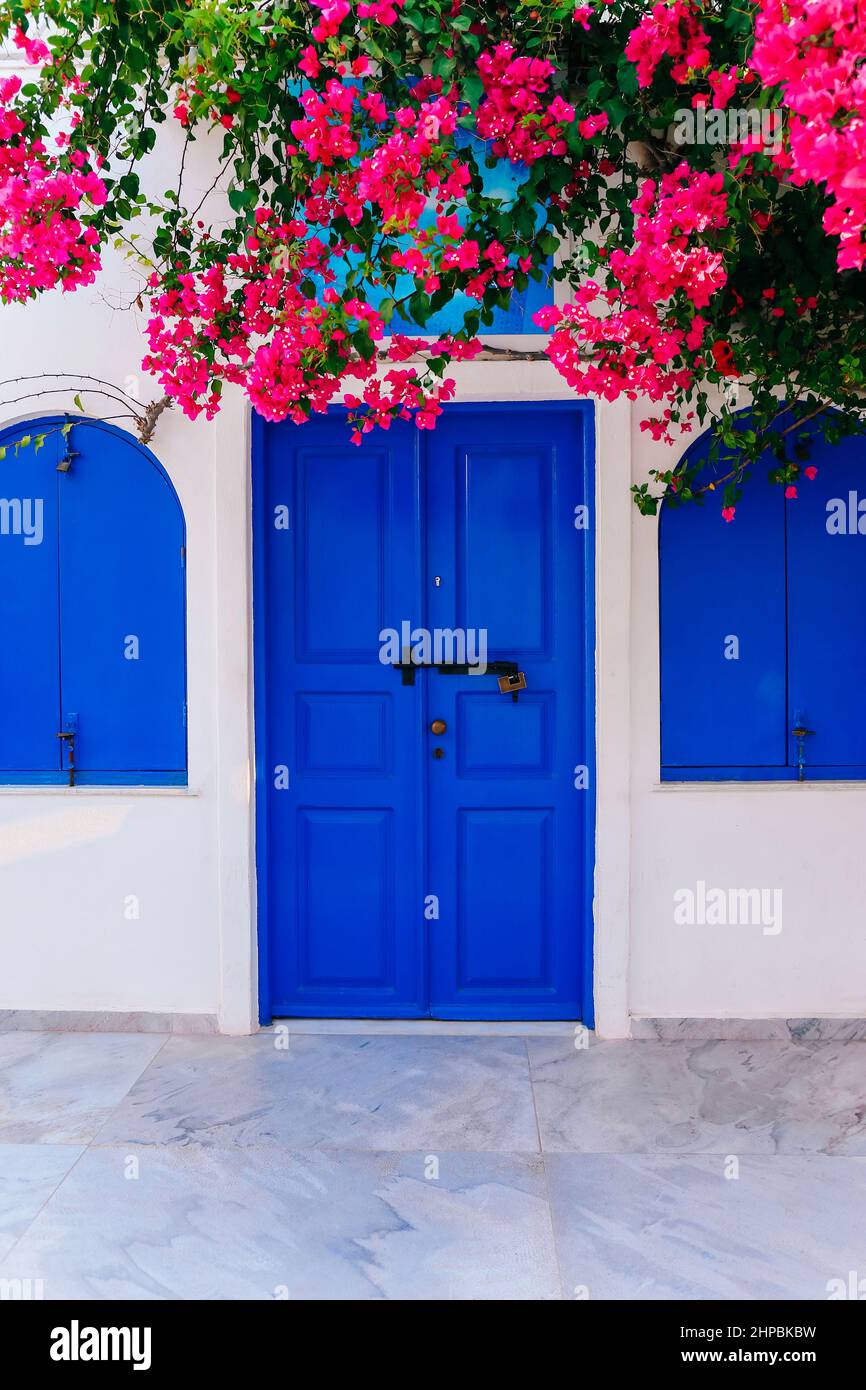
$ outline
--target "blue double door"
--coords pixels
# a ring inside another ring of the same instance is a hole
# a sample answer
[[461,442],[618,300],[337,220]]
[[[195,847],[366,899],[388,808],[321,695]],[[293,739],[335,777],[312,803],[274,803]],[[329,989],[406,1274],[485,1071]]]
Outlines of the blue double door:
[[[583,407],[503,407],[452,408],[429,435],[401,423],[351,446],[343,418],[260,428],[256,450],[257,526],[257,730],[262,1016],[498,1018],[589,1018],[592,842],[591,417]],[[498,667],[507,662],[526,676],[517,698],[500,691]]]

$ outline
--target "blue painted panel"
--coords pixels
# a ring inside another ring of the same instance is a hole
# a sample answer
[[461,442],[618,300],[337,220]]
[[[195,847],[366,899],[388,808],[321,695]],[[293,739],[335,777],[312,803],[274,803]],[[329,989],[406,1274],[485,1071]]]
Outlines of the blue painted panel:
[[[528,695],[513,703],[490,675],[428,676],[428,720],[443,719],[449,728],[440,741],[427,738],[429,890],[440,896],[441,918],[430,935],[431,1011],[441,1018],[575,1018],[581,1016],[584,994],[582,944],[590,928],[585,906],[590,892],[584,847],[592,819],[591,787],[576,788],[575,768],[591,765],[586,664],[588,531],[575,528],[575,508],[589,503],[585,417],[580,411],[545,413],[482,407],[444,414],[428,442],[428,569],[443,582],[428,589],[430,626],[487,629],[489,659],[516,661],[527,678]],[[433,760],[434,742],[440,742],[445,757]]]
[[0,691],[0,777],[6,781],[47,781],[60,776],[60,716],[57,577],[57,433],[50,435],[38,453],[32,444],[15,453],[13,442],[35,432],[35,426],[21,425],[0,435],[0,444],[7,452],[0,462]]
[[266,791],[259,799],[260,823],[267,825],[267,930],[264,948],[271,965],[265,1013],[311,1016],[416,1016],[424,1012],[420,775],[421,686],[402,688],[398,672],[380,662],[380,631],[420,622],[420,555],[418,431],[404,423],[370,436],[359,449],[349,442],[345,417],[316,419],[300,427],[288,423],[261,431],[258,566],[264,677],[267,705],[266,731],[258,722],[258,776]]
[[353,807],[329,808],[299,808],[297,815],[298,840],[296,851],[300,866],[298,916],[299,938],[299,980],[307,991],[346,997],[349,992],[391,993],[395,976],[396,904],[393,892],[395,841],[394,810]]
[[[289,499],[296,521],[298,584],[295,592],[298,659],[338,664],[369,661],[371,635],[376,636],[385,624],[384,604],[389,536],[384,514],[388,499],[386,474],[390,455],[386,440],[370,440],[362,450],[350,444],[346,432],[335,446],[299,447],[295,455],[295,480],[297,503]],[[284,504],[274,498],[274,510]]]
[[550,440],[538,445],[531,437],[511,438],[515,421],[509,421],[497,430],[478,430],[465,442],[442,435],[438,466],[442,467],[447,459],[454,466],[457,490],[456,541],[459,625],[489,630],[489,649],[504,656],[513,651],[550,658],[553,558],[551,536],[554,448]]
[[495,682],[488,678],[478,677],[477,682],[484,690],[460,692],[457,698],[457,741],[458,773],[461,777],[486,776],[500,779],[516,774],[544,778],[552,775],[552,755],[556,702],[554,693],[523,692],[516,707],[510,700],[503,700]]
[[458,809],[456,863],[459,885],[456,931],[458,951],[453,980],[454,995],[448,1004],[448,1013],[472,996],[500,1015],[525,1005],[528,992],[540,996],[544,1004],[555,1002],[556,976],[557,929],[555,863],[556,814],[553,808],[501,807]]
[[[662,765],[671,775],[697,767],[778,769],[786,767],[786,669],[785,504],[782,489],[766,481],[766,468],[756,468],[731,524],[721,519],[719,502],[711,499],[703,506],[663,507],[660,524],[660,580]],[[697,441],[696,452],[706,451],[706,441]]]
[[59,475],[60,557],[61,694],[63,717],[77,716],[76,765],[82,775],[97,780],[103,773],[182,773],[186,766],[185,691],[184,528],[180,506],[164,473],[125,435],[96,424],[76,423],[69,438],[75,454],[70,470]]
[[[855,437],[833,447],[822,441],[814,444],[809,461],[819,469],[815,480],[800,480],[797,499],[787,501],[789,622],[789,730],[801,720],[815,733],[805,740],[806,777],[814,777],[819,768],[843,776],[862,776],[852,770],[866,763],[866,719],[863,712],[866,681],[866,441]],[[789,735],[789,762],[797,765],[797,741]]]

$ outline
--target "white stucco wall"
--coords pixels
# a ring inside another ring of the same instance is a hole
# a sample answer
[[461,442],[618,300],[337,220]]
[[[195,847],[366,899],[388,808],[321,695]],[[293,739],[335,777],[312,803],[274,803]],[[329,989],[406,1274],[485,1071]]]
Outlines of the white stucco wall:
[[[764,1017],[866,1016],[866,858],[862,851],[866,819],[866,784],[854,782],[683,785],[659,783],[658,523],[635,514],[632,522],[631,683],[631,940],[628,1005],[632,1014],[651,1016]],[[781,932],[765,935],[760,926],[687,926],[674,923],[673,894],[679,888],[695,888],[697,881],[725,889],[758,887],[781,890]],[[667,461],[670,453],[640,431],[637,410],[632,421],[632,467],[635,480],[641,480],[660,455]]]
[[[216,430],[211,426],[194,427],[174,413],[163,416],[154,450],[171,475],[184,509],[188,530],[188,638],[190,783],[189,789],[0,789],[0,1008],[216,1012],[220,1006],[219,897],[218,873],[220,760],[217,755],[220,712],[218,693],[230,676],[218,669],[216,606]],[[74,295],[49,297],[26,307],[0,309],[0,379],[48,370],[86,372],[120,384],[138,370],[142,350],[134,316],[111,311],[95,288]],[[0,424],[71,407],[71,391],[0,409]],[[95,415],[111,415],[115,407],[84,391],[84,406]],[[134,893],[140,901],[140,920],[125,920],[125,899]],[[0,402],[24,392],[24,386],[0,388]],[[242,520],[236,517],[235,546],[243,541]],[[143,400],[157,393],[142,386]]]
[[[866,1015],[866,935],[861,925],[866,875],[860,841],[866,817],[866,787],[855,785],[660,787],[656,522],[637,515],[627,489],[663,451],[638,430],[638,412],[623,403],[597,410],[598,796],[595,941],[597,1024],[606,1036],[626,1036],[630,1015],[731,1017]],[[191,424],[175,411],[163,415],[151,446],[174,481],[188,520],[189,789],[0,789],[0,1009],[215,1013],[224,1031],[243,1032],[255,1027],[255,898],[252,776],[249,420],[242,399],[230,392],[217,421]],[[143,345],[137,311],[114,307],[130,298],[128,272],[110,257],[99,285],[72,295],[52,295],[23,308],[0,308],[0,380],[47,371],[86,372],[124,386],[138,376],[142,401],[161,394],[139,374]],[[784,929],[773,937],[756,928],[675,926],[673,892],[702,880],[719,887],[781,887]],[[456,370],[460,400],[566,398],[568,389],[548,364],[466,363]],[[0,387],[0,425],[71,407],[71,391],[15,403],[27,387]],[[109,415],[113,407],[84,391],[87,413]],[[141,900],[140,920],[126,921],[124,900],[133,893]]]

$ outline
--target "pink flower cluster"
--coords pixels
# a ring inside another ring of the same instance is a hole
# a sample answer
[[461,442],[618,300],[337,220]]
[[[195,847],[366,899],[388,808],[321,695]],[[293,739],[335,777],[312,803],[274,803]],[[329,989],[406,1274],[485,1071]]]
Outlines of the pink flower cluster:
[[558,95],[548,100],[551,79],[555,70],[554,65],[544,59],[516,55],[511,44],[501,43],[495,50],[479,55],[478,66],[484,89],[484,97],[476,113],[477,132],[483,138],[491,140],[494,154],[529,165],[546,155],[561,156],[568,152],[563,129],[575,119],[575,109]]
[[636,225],[631,250],[616,245],[602,256],[608,270],[606,287],[589,279],[565,308],[550,306],[537,312],[535,320],[543,329],[554,328],[547,351],[559,371],[573,388],[612,400],[624,393],[632,400],[640,393],[657,402],[691,387],[695,356],[702,344],[709,323],[696,311],[706,306],[727,280],[722,255],[704,241],[727,225],[728,216],[723,174],[696,172],[683,163],[657,183],[647,178],[633,204]]
[[[176,265],[166,285],[154,280],[154,314],[147,326],[150,351],[144,364],[190,416],[216,413],[225,382],[243,386],[256,410],[268,419],[301,421],[342,395],[355,420],[354,438],[399,416],[431,428],[454,384],[435,380],[425,364],[432,360],[469,358],[480,349],[476,341],[450,337],[432,342],[395,333],[382,357],[396,364],[419,355],[423,364],[377,374],[375,346],[384,340],[385,322],[370,304],[336,288],[336,266],[362,249],[353,245],[353,231],[371,212],[382,235],[377,252],[384,284],[398,271],[429,296],[445,286],[482,300],[487,287],[511,288],[517,266],[499,240],[480,241],[466,234],[460,214],[471,178],[470,168],[452,147],[461,103],[457,88],[444,94],[441,79],[428,77],[407,90],[400,106],[390,110],[379,92],[355,81],[367,68],[358,58],[300,94],[302,113],[292,123],[289,156],[302,156],[313,172],[297,216],[281,222],[266,206],[259,209],[242,253],[229,256],[225,265]],[[305,72],[314,83],[324,67],[312,45],[304,53]],[[322,12],[336,23],[337,15],[330,7]]]
[[[321,11],[321,18],[312,30],[312,36],[317,43],[322,43],[337,34],[344,20],[352,15],[352,7],[348,0],[311,0],[312,4]],[[405,0],[360,0],[355,9],[358,19],[370,19],[389,28],[397,22],[399,12],[405,4]]]
[[[41,291],[60,285],[66,290],[92,283],[100,266],[97,231],[81,222],[82,205],[102,206],[106,199],[106,188],[81,149],[66,150],[68,135],[58,136],[61,153],[51,154],[41,139],[27,139],[24,123],[14,103],[22,82],[15,76],[0,81],[0,301],[23,302]],[[21,37],[20,45],[37,61],[46,45]]]
[[[298,144],[288,152],[296,154],[298,146],[321,171],[312,179],[304,213],[311,225],[323,226],[342,216],[354,227],[361,221],[365,206],[371,206],[386,232],[411,231],[418,223],[432,194],[438,201],[462,199],[471,174],[464,162],[444,151],[441,143],[455,132],[457,121],[456,97],[442,97],[438,80],[417,85],[404,105],[390,113],[380,95],[329,78],[322,93],[309,88],[301,97],[304,115],[292,123],[292,133]],[[363,142],[370,147],[370,133],[374,138],[372,153],[359,156]]]
[[659,64],[666,58],[672,59],[671,76],[677,83],[686,81],[690,72],[705,68],[710,62],[708,35],[700,23],[697,8],[690,0],[672,0],[672,3],[655,3],[630,35],[625,51],[626,55],[637,67],[639,86],[646,87],[652,82]]
[[838,267],[861,269],[866,261],[866,73],[866,8],[861,0],[759,0],[752,63],[765,84],[781,86],[784,104],[791,113],[787,146],[777,157],[777,165],[789,182],[800,185],[810,182],[823,186],[832,201],[824,216],[825,231],[840,237]]
[[[229,255],[227,264],[177,272],[171,285],[161,289],[157,275],[152,280],[155,313],[146,326],[150,351],[143,362],[191,419],[204,412],[209,419],[218,411],[224,382],[243,386],[254,407],[265,419],[303,421],[314,411],[323,411],[343,391],[343,399],[353,413],[355,442],[376,425],[387,426],[394,417],[414,418],[420,428],[430,427],[453,392],[453,382],[425,383],[414,367],[390,371],[378,379],[373,345],[384,339],[384,323],[377,311],[355,297],[342,300],[333,285],[332,251],[298,219],[280,222],[269,208],[261,207],[255,213],[256,230],[247,239],[246,252]],[[388,355],[393,362],[405,361],[418,347],[399,336],[392,339]],[[350,334],[363,325],[372,348],[366,357],[352,351]],[[310,290],[316,276],[326,286],[319,296]],[[364,383],[359,393],[345,388],[354,379]],[[445,342],[424,350],[449,350]],[[230,289],[227,274],[235,281]]]

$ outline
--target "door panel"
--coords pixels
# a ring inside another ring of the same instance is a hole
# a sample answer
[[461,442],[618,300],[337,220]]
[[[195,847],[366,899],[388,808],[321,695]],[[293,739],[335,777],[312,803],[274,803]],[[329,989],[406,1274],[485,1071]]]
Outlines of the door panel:
[[[549,655],[550,605],[552,597],[551,502],[552,450],[528,442],[522,448],[512,442],[513,424],[497,431],[488,422],[475,431],[466,416],[467,443],[464,447],[461,433],[453,429],[434,442],[432,468],[453,469],[456,508],[455,611],[459,626],[487,628],[497,649],[519,651],[525,654]],[[450,525],[446,496],[441,497],[443,526]]]
[[[264,1014],[471,1018],[578,1017],[583,1013],[583,961],[590,895],[587,845],[592,823],[592,790],[574,772],[592,761],[586,618],[591,569],[590,532],[576,527],[575,509],[588,503],[588,414],[579,409],[540,411],[487,407],[447,411],[430,436],[402,423],[351,446],[342,417],[260,430],[264,689],[257,710],[268,732],[260,765],[267,824],[266,866],[270,1000]],[[444,636],[437,660],[466,664],[466,629],[488,633],[488,659],[517,661],[529,684],[515,704],[492,677],[415,668],[411,684],[380,658],[380,634],[404,625]],[[439,739],[428,728],[437,717],[448,725]]]
[[459,996],[469,993],[554,989],[552,935],[556,924],[550,908],[554,814],[551,809],[497,807],[484,809],[461,808],[457,814],[457,957],[453,980]]
[[268,727],[266,764],[273,1012],[306,1016],[411,1016],[423,1013],[420,758],[421,685],[403,688],[397,671],[379,661],[381,631],[419,621],[420,549],[417,431],[404,424],[377,434],[360,449],[350,444],[344,419],[326,419],[300,428],[287,424],[264,431],[265,596]]
[[[585,649],[587,531],[575,529],[575,508],[586,503],[584,417],[579,411],[544,414],[488,408],[444,415],[428,443],[428,568],[443,581],[428,591],[431,627],[487,629],[488,660],[512,660],[526,673],[527,691],[516,702],[499,692],[493,675],[428,675],[428,721],[444,719],[448,731],[439,739],[427,733],[429,890],[440,896],[441,918],[430,930],[431,1012],[440,1017],[514,1018],[579,1017],[581,1010],[581,952],[586,870],[584,852],[591,803],[589,787],[576,787],[575,767],[588,764]],[[445,756],[432,757],[437,744]]]
[[381,810],[354,808],[299,808],[297,816],[297,859],[305,867],[299,883],[299,918],[303,931],[300,943],[299,981],[311,990],[324,988],[386,990],[394,985],[395,913],[391,885],[394,863],[394,811],[390,808]]

